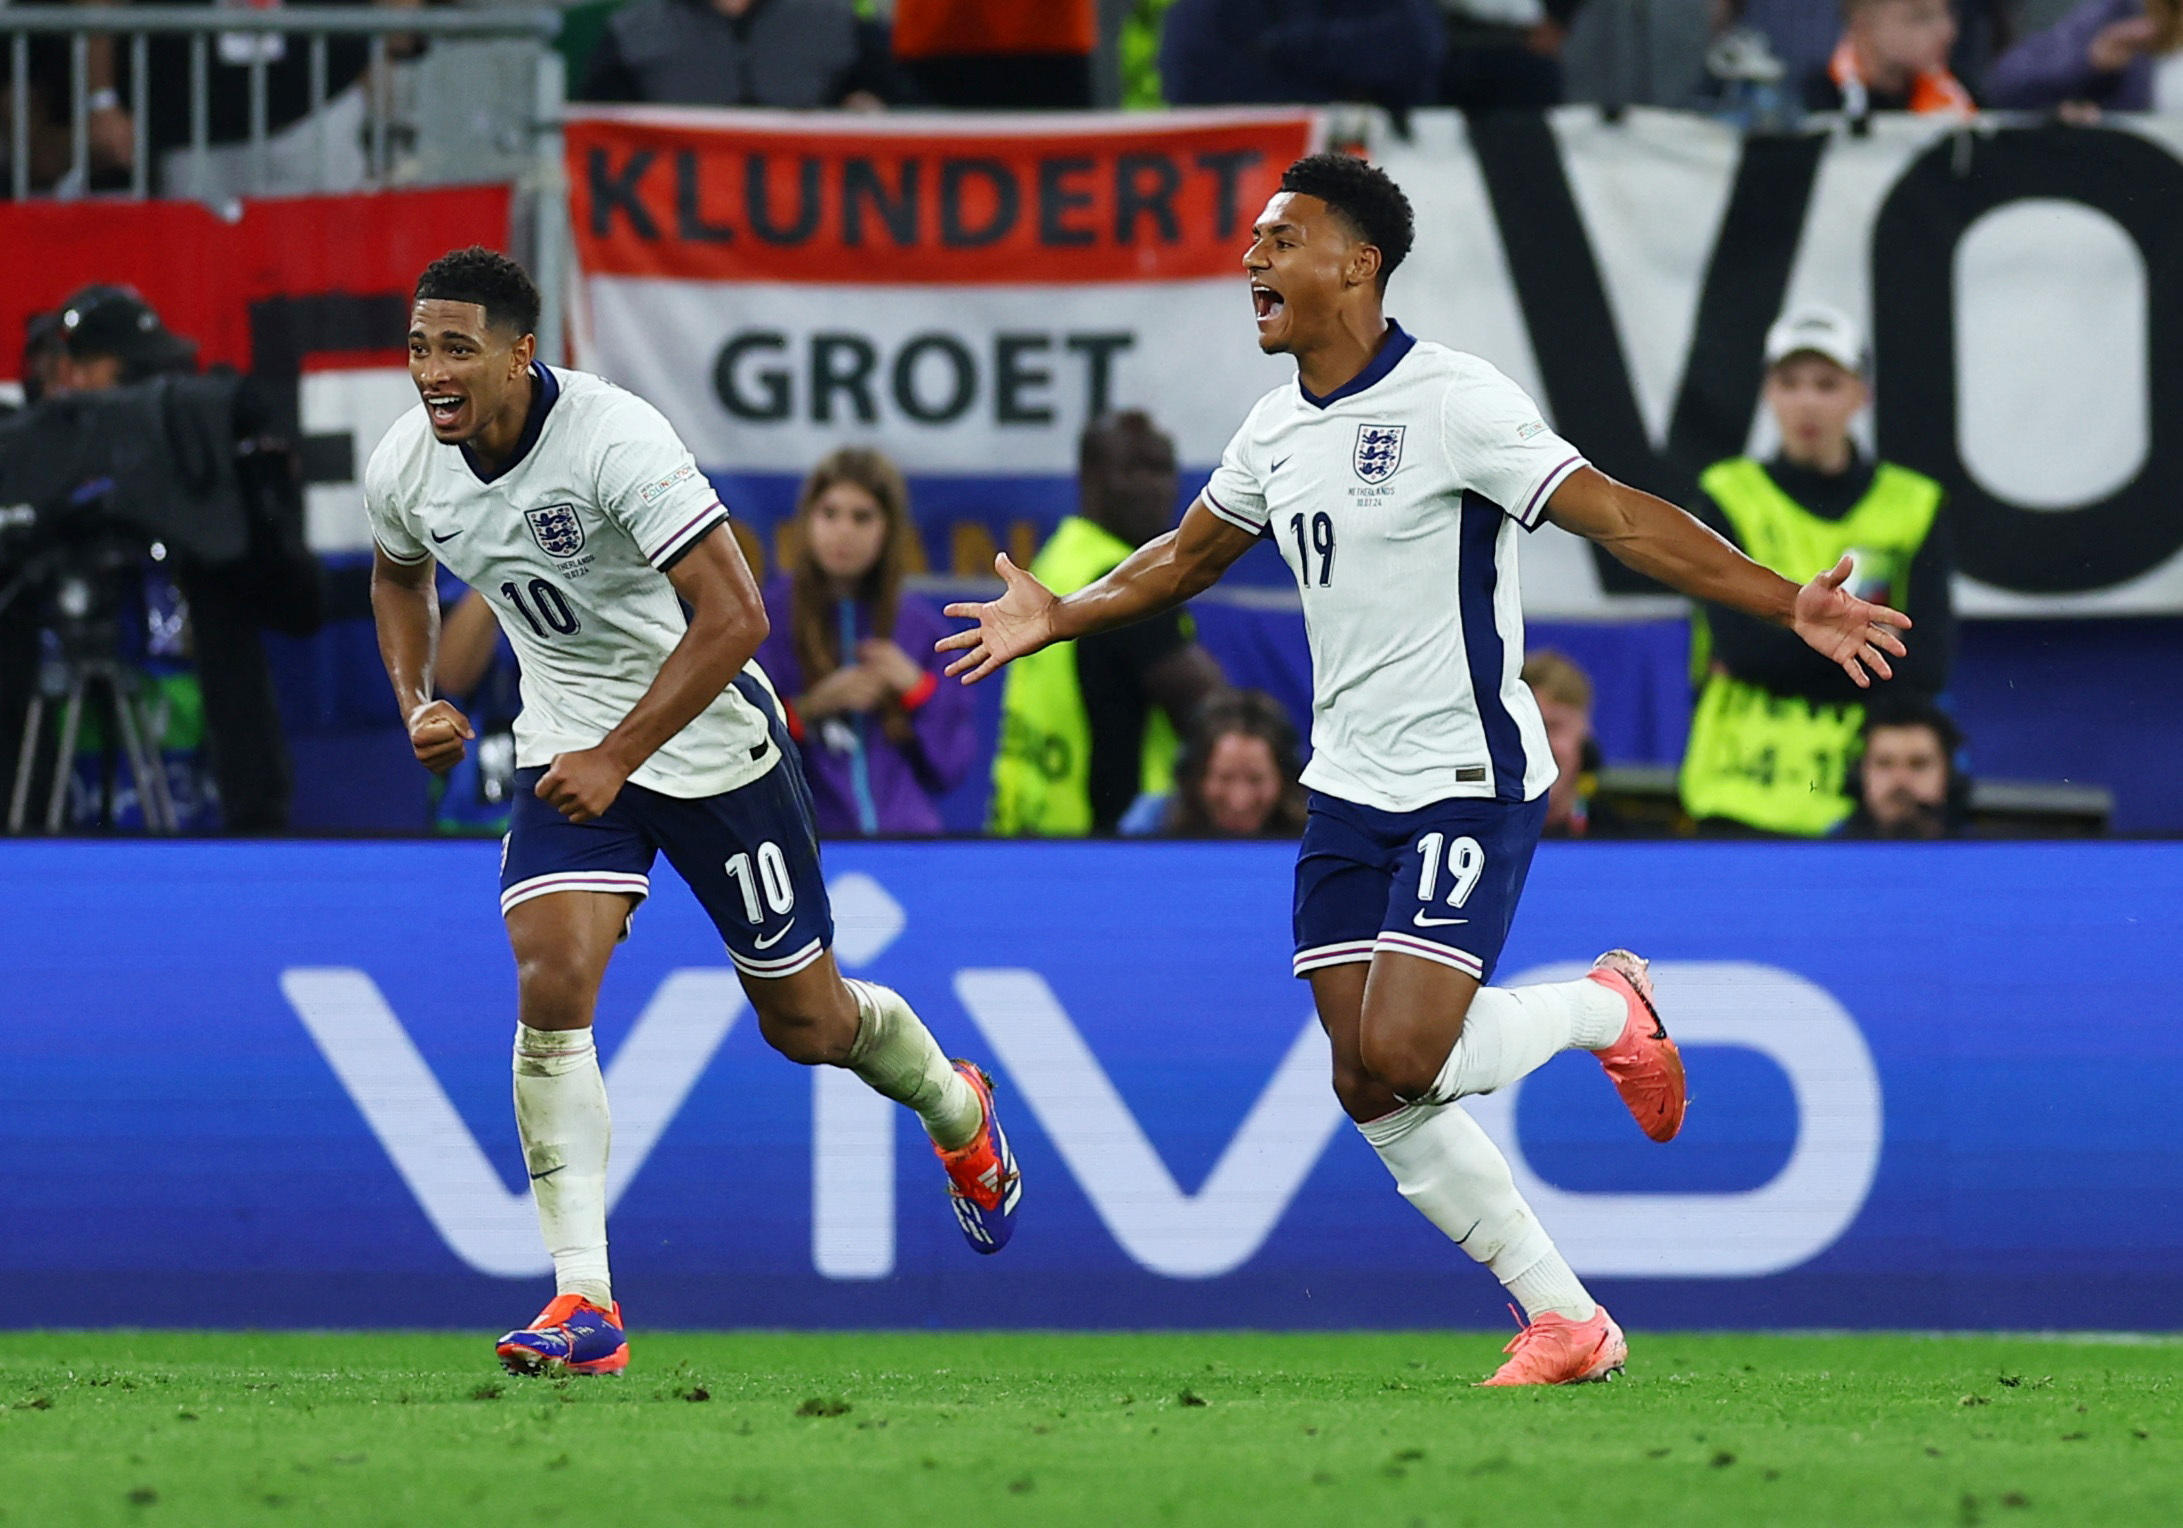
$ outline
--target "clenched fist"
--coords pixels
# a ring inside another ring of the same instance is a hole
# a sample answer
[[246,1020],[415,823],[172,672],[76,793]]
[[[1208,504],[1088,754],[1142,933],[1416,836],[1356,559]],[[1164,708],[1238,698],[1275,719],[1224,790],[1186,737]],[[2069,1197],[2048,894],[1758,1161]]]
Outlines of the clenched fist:
[[474,730],[460,711],[445,700],[435,699],[416,708],[407,719],[409,739],[417,761],[436,774],[444,774],[465,756],[465,740],[474,739]]

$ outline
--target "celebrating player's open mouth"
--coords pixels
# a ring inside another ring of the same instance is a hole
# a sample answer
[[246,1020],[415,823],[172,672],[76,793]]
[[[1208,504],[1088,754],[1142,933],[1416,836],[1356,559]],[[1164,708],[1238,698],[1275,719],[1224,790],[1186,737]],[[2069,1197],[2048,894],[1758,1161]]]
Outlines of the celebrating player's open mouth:
[[423,395],[427,410],[436,434],[444,438],[453,438],[461,421],[465,400],[458,395],[428,393]]

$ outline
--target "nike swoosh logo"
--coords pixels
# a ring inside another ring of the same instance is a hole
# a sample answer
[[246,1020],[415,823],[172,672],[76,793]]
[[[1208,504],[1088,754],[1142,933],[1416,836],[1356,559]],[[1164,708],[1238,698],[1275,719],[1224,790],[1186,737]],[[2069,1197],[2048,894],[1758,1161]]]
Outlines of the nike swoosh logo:
[[443,543],[463,534],[459,529],[443,536],[435,532],[430,534],[432,540],[436,543]]
[[1414,915],[1413,922],[1416,927],[1427,928],[1465,924],[1469,921],[1465,918],[1443,918],[1431,917],[1421,911]]
[[1292,456],[1283,458],[1279,461],[1274,463],[1269,467],[1268,472],[1269,476],[1277,472],[1286,465],[1289,460],[1293,459],[1293,453]]
[[793,925],[788,925],[777,931],[772,935],[754,940],[754,947],[759,950],[765,950],[777,943],[789,933]]
[[532,1181],[539,1181],[549,1177],[562,1170],[566,1164],[561,1164],[540,1173],[533,1173],[529,1175]]

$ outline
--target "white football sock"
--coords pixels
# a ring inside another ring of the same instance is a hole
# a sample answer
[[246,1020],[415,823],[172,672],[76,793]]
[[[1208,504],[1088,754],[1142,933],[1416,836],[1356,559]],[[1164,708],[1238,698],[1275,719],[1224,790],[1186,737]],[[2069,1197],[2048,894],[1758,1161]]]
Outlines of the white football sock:
[[1503,1278],[1504,1287],[1533,1321],[1544,1313],[1554,1313],[1578,1322],[1591,1320],[1598,1308],[1573,1270],[1557,1249],[1550,1244],[1542,1257],[1530,1268]]
[[846,1062],[848,1069],[885,1097],[899,1101],[916,1113],[935,1144],[950,1150],[968,1144],[979,1130],[983,1112],[976,1092],[956,1069],[917,1015],[896,991],[873,982],[844,978],[859,1010],[860,1026]]
[[1474,994],[1459,1037],[1424,1102],[1444,1102],[1499,1089],[1529,1074],[1559,1051],[1572,1048],[1599,1050],[1618,1040],[1628,1016],[1625,999],[1599,982],[1580,980],[1515,988],[1482,987]]
[[1489,1267],[1531,1318],[1550,1311],[1576,1321],[1589,1320],[1598,1309],[1514,1185],[1506,1160],[1477,1123],[1457,1105],[1410,1105],[1357,1127],[1393,1174],[1400,1193],[1470,1256]]
[[603,1309],[613,1309],[606,1236],[605,1184],[611,1133],[607,1098],[590,1029],[542,1030],[519,1024],[513,1055],[515,1113],[543,1238],[554,1262],[557,1294],[578,1294]]

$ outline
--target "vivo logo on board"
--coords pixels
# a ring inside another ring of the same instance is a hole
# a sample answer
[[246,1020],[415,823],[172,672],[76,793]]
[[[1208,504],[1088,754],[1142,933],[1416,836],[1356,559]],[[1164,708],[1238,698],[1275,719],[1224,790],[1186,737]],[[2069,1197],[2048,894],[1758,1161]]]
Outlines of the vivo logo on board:
[[[1465,1104],[1507,1155],[1516,1180],[1580,1273],[1599,1277],[1756,1277],[1796,1268],[1833,1244],[1856,1218],[1873,1184],[1884,1136],[1878,1071],[1854,1018],[1822,987],[1779,967],[1737,962],[1660,962],[1653,968],[1686,1046],[1742,1046],[1764,1054],[1789,1078],[1798,1113],[1795,1147],[1771,1181],[1741,1192],[1678,1195],[1568,1192],[1543,1181],[1527,1162],[1516,1126],[1521,1084]],[[1215,1278],[1243,1267],[1262,1247],[1345,1122],[1328,1088],[1326,1043],[1310,1013],[1300,1015],[1298,1033],[1200,1189],[1183,1191],[1070,1015],[1037,970],[960,968],[953,991],[1116,1243],[1146,1271],[1173,1278]],[[473,1271],[523,1279],[550,1271],[527,1190],[507,1188],[370,977],[354,967],[309,967],[283,971],[281,989],[445,1244]],[[835,1068],[813,1071],[812,1266],[825,1278],[883,1278],[895,1270],[896,1107]],[[730,968],[675,970],[660,985],[605,1070],[616,1134],[607,1190],[610,1210],[638,1173],[747,1004]],[[904,912],[875,878],[855,872],[833,882],[840,961],[851,970],[874,962],[904,931]],[[1575,963],[1516,972],[1507,984],[1567,979],[1584,969]]]

